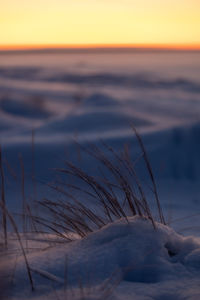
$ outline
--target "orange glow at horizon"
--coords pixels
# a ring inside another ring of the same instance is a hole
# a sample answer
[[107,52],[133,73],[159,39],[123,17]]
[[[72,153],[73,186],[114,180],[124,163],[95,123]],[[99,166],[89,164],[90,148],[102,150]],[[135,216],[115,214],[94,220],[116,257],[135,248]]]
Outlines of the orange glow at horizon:
[[114,48],[121,49],[147,49],[174,50],[194,50],[200,51],[200,44],[24,44],[18,45],[14,44],[6,45],[1,45],[0,43],[0,51],[24,50],[29,50],[62,49],[110,49]]
[[0,21],[0,49],[21,49],[25,48],[58,47],[112,47],[116,46],[123,47],[136,47],[169,48],[200,49],[200,0],[169,0],[165,1],[157,0],[83,0],[37,0],[33,1],[17,0],[1,0]]

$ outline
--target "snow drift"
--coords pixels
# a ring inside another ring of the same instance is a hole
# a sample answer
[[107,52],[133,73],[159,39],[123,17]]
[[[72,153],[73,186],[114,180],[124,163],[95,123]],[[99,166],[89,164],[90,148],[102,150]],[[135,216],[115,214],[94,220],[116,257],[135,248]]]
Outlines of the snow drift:
[[[85,238],[62,244],[58,243],[53,246],[43,247],[42,251],[37,251],[37,242],[33,240],[28,242],[28,246],[36,249],[31,253],[27,255],[32,272],[36,291],[32,293],[28,284],[28,280],[24,264],[23,257],[18,257],[15,268],[12,283],[10,283],[9,296],[15,296],[11,299],[37,299],[38,295],[47,294],[49,299],[53,299],[55,295],[52,291],[52,289],[61,296],[65,295],[66,290],[75,292],[69,299],[75,299],[81,295],[80,285],[88,296],[88,299],[95,295],[95,299],[102,299],[103,291],[100,287],[107,282],[112,291],[112,284],[115,285],[111,295],[108,296],[114,299],[172,299],[173,291],[175,291],[176,299],[198,299],[194,297],[200,296],[199,286],[200,264],[200,241],[192,237],[184,237],[178,234],[168,226],[156,223],[156,230],[148,219],[137,217],[130,217],[128,220],[122,219],[110,224],[95,232],[90,234]],[[9,269],[13,271],[13,267],[10,260],[4,263]],[[164,298],[163,293],[168,285],[172,291],[167,291]],[[95,294],[98,286],[99,294]]]

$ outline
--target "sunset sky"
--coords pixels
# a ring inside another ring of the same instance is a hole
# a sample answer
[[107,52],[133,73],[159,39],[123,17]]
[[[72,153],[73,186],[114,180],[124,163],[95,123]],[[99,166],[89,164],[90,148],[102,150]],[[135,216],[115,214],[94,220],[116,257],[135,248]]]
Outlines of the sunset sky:
[[58,45],[109,44],[138,44],[147,45],[172,44],[181,45],[185,44],[190,45],[200,45],[200,0],[33,0],[0,0],[0,46],[19,45]]

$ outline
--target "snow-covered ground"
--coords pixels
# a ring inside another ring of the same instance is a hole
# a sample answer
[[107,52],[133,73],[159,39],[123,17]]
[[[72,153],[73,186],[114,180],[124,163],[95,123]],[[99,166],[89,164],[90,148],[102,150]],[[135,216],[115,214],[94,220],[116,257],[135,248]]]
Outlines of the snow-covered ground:
[[[23,258],[20,253],[18,242],[10,237],[9,249],[5,260],[5,251],[1,252],[1,272],[3,280],[1,285],[6,286],[9,291],[8,299],[28,299],[32,297],[38,299],[67,299],[77,298],[82,292],[92,299],[104,299],[104,291],[111,289],[113,299],[199,299],[199,282],[200,262],[199,258],[200,176],[200,53],[195,52],[115,53],[56,53],[0,54],[0,143],[2,148],[6,187],[6,202],[8,210],[13,214],[20,230],[22,218],[18,214],[22,213],[22,185],[23,181],[22,161],[24,165],[25,195],[26,201],[32,205],[35,200],[59,196],[45,185],[55,180],[58,175],[54,169],[63,167],[65,158],[76,163],[93,176],[99,176],[99,170],[95,160],[81,153],[74,140],[78,140],[81,145],[96,144],[101,147],[100,139],[120,152],[124,145],[129,145],[130,154],[133,160],[141,154],[130,125],[133,123],[142,137],[155,175],[160,200],[169,228],[159,224],[155,231],[148,221],[132,218],[129,225],[122,220],[107,226],[83,239],[67,244],[56,244],[42,241],[44,237],[33,237],[39,241],[28,241],[29,252],[28,259],[31,265],[36,291],[31,294]],[[148,188],[148,178],[143,166],[139,162],[137,171],[142,183],[153,211],[152,191]],[[66,267],[69,279],[66,286]],[[84,195],[83,201],[86,205],[88,200]],[[48,233],[48,239],[55,239]]]

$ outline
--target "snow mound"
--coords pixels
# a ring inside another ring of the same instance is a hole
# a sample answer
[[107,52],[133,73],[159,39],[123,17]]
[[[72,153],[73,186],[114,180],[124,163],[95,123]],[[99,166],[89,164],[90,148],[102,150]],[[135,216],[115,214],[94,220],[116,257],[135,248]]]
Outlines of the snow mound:
[[[192,282],[194,291],[196,291],[194,286],[197,278],[200,274],[200,243],[198,239],[193,237],[184,237],[178,234],[172,229],[165,225],[157,223],[155,229],[150,220],[139,217],[130,217],[128,220],[122,219],[107,225],[100,230],[90,234],[86,238],[77,240],[71,243],[61,244],[28,254],[28,258],[32,271],[35,286],[37,291],[45,294],[50,292],[49,282],[53,283],[54,288],[61,291],[67,277],[67,285],[71,288],[76,288],[80,285],[94,287],[101,284],[110,278],[118,278],[119,283],[117,289],[120,296],[120,288],[124,293],[123,286],[128,291],[133,288],[137,290],[143,285],[149,294],[155,293],[154,289],[165,285],[170,282],[183,291],[183,287],[180,283],[180,277],[182,282],[187,282],[187,286],[190,287]],[[10,291],[15,295],[26,297],[31,293],[28,284],[28,279],[23,259],[23,257],[17,259],[15,267],[14,286],[12,281]],[[168,293],[162,294],[164,299],[173,299],[168,297]],[[160,296],[154,296],[153,299],[161,299]],[[8,263],[11,270],[11,259]]]

